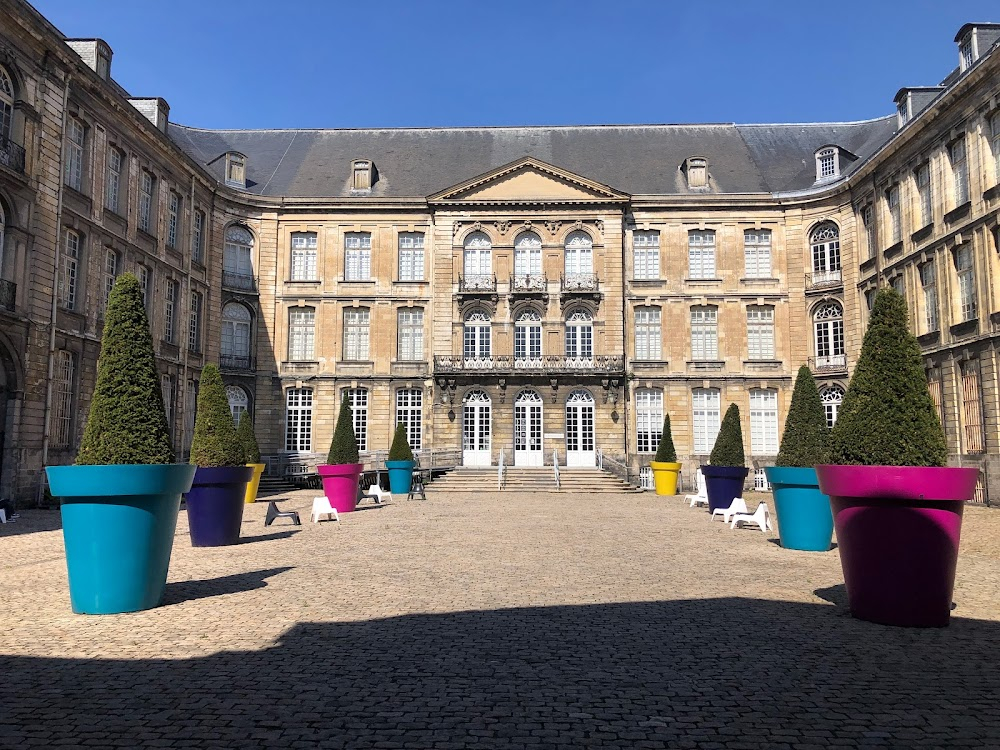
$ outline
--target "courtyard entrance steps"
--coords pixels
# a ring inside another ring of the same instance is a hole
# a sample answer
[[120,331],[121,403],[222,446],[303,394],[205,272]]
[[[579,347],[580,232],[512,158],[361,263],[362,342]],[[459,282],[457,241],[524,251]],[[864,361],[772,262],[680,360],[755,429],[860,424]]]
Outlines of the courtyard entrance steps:
[[[507,467],[504,491],[528,493],[535,492],[543,493],[606,494],[637,493],[643,491],[607,472],[596,468],[572,468],[560,467],[560,489],[556,488],[552,466],[542,467]],[[428,493],[445,492],[458,492],[471,493],[497,491],[497,467],[486,468],[458,467],[442,477],[435,480],[427,486]]]

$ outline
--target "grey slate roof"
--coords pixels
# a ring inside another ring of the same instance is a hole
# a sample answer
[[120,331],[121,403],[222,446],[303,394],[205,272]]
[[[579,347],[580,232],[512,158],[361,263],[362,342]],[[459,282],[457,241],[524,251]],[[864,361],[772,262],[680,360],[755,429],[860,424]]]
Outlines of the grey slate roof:
[[527,156],[532,157],[630,194],[678,194],[688,192],[680,167],[688,156],[707,157],[712,190],[723,193],[767,193],[810,188],[815,180],[814,152],[822,146],[835,143],[860,158],[843,170],[848,174],[887,141],[896,129],[895,115],[858,123],[751,125],[663,125],[324,130],[206,130],[170,123],[169,136],[221,182],[225,160],[218,158],[230,149],[248,155],[248,193],[277,197],[350,197],[351,162],[355,159],[372,159],[379,175],[371,196],[423,198]]

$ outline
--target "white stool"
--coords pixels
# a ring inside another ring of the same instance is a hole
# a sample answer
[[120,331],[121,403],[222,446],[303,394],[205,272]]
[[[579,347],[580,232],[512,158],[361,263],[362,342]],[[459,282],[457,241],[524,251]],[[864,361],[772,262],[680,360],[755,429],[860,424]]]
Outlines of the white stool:
[[336,509],[331,506],[327,496],[314,497],[310,519],[312,522],[317,523],[320,521],[320,516],[326,516],[329,521],[331,515],[335,521],[339,522],[339,515]]

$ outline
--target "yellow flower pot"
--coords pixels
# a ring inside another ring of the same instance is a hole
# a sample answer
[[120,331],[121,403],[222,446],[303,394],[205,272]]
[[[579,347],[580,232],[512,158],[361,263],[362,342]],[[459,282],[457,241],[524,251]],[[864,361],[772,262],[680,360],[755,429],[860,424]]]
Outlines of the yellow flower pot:
[[682,465],[680,462],[656,462],[654,461],[649,464],[653,471],[655,491],[657,495],[670,496],[676,495],[678,478]]
[[256,499],[260,479],[266,466],[265,464],[247,464],[245,465],[254,469],[252,479],[247,483],[245,497],[245,503],[254,503]]

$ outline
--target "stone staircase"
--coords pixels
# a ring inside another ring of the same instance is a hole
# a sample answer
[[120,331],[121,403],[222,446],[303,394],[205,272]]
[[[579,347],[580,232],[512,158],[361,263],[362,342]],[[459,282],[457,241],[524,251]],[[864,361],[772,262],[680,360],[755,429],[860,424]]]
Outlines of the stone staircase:
[[265,475],[261,477],[258,492],[258,497],[272,496],[289,492],[294,491],[300,488],[288,482],[284,477]]
[[[572,468],[560,467],[560,489],[556,488],[552,466],[538,468],[518,467],[507,467],[504,491],[529,493],[536,492],[586,495],[591,494],[610,494],[637,493],[643,491],[607,472],[596,468]],[[459,467],[427,485],[427,493],[450,492],[476,493],[498,491],[497,467],[485,468]]]

